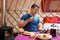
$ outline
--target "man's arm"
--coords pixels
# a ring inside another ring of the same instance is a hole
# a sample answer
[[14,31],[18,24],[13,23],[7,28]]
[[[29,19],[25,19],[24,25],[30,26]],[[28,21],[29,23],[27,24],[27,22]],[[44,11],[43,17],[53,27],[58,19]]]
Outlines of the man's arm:
[[25,20],[20,20],[19,23],[19,27],[24,27],[28,22],[28,20],[24,21]]
[[19,26],[19,27],[23,27],[27,24],[33,20],[33,18],[29,17],[31,18],[29,18],[26,20],[20,20],[19,24],[18,22]]

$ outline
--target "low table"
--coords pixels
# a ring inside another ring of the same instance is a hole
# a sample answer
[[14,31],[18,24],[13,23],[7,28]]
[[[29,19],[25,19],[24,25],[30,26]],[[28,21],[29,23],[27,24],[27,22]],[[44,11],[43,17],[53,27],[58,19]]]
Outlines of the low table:
[[[39,40],[37,37],[31,38],[28,36],[22,34],[18,34],[20,35],[16,36],[14,40]],[[55,37],[51,38],[51,40],[60,40],[60,36],[58,35]],[[35,32],[36,35],[40,33],[39,32]]]

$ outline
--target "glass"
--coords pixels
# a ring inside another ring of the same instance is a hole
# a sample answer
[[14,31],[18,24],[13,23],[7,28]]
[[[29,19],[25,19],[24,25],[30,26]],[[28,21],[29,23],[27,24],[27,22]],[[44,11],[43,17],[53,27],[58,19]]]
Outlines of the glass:
[[54,38],[56,35],[56,29],[51,29],[50,32],[50,33]]

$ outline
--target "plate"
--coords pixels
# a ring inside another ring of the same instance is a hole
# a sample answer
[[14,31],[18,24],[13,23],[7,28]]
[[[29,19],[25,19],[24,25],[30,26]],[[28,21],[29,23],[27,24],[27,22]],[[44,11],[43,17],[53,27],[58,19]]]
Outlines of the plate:
[[51,39],[53,37],[49,34],[39,34],[36,36],[40,39],[45,40]]

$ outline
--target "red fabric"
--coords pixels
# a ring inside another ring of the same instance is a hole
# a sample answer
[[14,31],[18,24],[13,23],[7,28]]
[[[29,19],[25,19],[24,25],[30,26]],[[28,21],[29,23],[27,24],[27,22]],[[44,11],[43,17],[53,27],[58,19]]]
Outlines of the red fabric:
[[47,16],[45,17],[44,18],[44,23],[58,23],[58,19],[60,19],[56,16],[49,17]]
[[45,22],[50,23],[50,17],[46,16],[45,18],[44,16],[44,24]]
[[50,18],[51,21],[49,22],[54,23],[58,23],[58,17],[56,16]]

